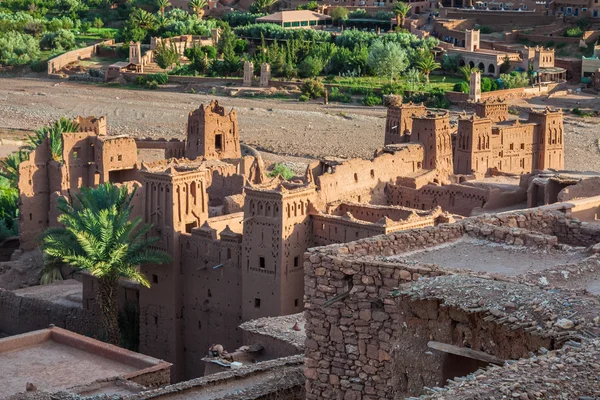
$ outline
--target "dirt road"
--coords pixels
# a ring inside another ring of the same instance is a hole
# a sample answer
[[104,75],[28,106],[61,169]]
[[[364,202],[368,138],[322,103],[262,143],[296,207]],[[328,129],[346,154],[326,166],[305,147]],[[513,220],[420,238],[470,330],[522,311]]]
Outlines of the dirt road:
[[[139,137],[170,137],[184,138],[187,114],[201,104],[216,98],[226,108],[234,108],[238,114],[242,142],[280,155],[318,157],[330,156],[351,157],[371,157],[375,149],[383,145],[386,110],[382,107],[369,108],[356,105],[344,105],[340,104],[324,106],[316,103],[300,103],[293,100],[254,99],[183,93],[172,90],[135,90],[61,81],[20,78],[0,78],[0,128],[34,129],[62,116],[73,117],[79,115],[107,115],[110,134],[127,134]],[[566,170],[600,170],[600,153],[598,145],[600,134],[596,118],[588,119],[568,117],[565,121]],[[545,107],[545,102],[535,101],[529,104],[519,100],[521,106]]]
[[299,103],[295,101],[239,98],[161,91],[143,91],[64,82],[53,80],[23,79],[0,79],[0,128],[34,129],[54,119],[64,116],[73,117],[79,115],[107,115],[110,134],[127,134],[135,136],[172,137],[184,138],[188,112],[215,98],[226,108],[235,108],[239,120],[241,140],[248,144],[283,155],[318,156],[370,157],[375,149],[383,144],[385,110],[381,107],[374,109],[356,106],[327,106],[311,103]]

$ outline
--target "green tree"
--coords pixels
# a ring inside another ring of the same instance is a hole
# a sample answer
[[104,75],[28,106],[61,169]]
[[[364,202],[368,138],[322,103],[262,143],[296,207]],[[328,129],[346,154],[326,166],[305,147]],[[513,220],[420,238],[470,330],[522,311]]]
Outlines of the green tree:
[[319,75],[323,69],[325,65],[324,61],[319,57],[312,56],[308,56],[301,62],[298,68],[299,76],[304,78],[308,78],[315,77]]
[[39,41],[32,36],[14,31],[10,31],[0,35],[0,64],[17,66],[29,64],[33,60],[39,58],[40,52]]
[[5,178],[9,182],[10,186],[14,188],[18,188],[18,176],[19,166],[21,162],[28,160],[28,152],[20,150],[19,151],[12,153],[5,158],[0,161],[0,176]]
[[92,27],[92,23],[89,21],[83,21],[81,25],[81,29],[82,33],[87,34],[90,30]]
[[159,11],[162,17],[164,17],[165,13],[165,9],[171,6],[172,5],[169,0],[157,0],[156,3],[159,9]]
[[422,52],[421,56],[420,56],[416,66],[421,73],[425,76],[426,83],[428,86],[430,82],[429,79],[430,73],[436,69],[440,68],[442,66],[437,62],[436,62],[432,53],[428,52]]
[[198,19],[202,19],[203,16],[205,12],[204,8],[205,9],[208,5],[208,4],[207,0],[189,0],[188,5],[189,9],[191,9],[196,15]]
[[507,73],[510,69],[511,65],[510,64],[510,60],[508,56],[505,56],[502,63],[500,66],[500,73]]
[[165,43],[161,43],[154,51],[154,57],[156,62],[158,66],[164,69],[170,68],[175,64],[179,64],[179,54],[173,42],[169,47]]
[[384,42],[378,39],[372,43],[369,49],[368,64],[376,76],[388,76],[391,81],[404,71],[405,71],[408,66],[408,59],[405,51],[400,44],[392,42]]
[[133,11],[130,16],[132,22],[136,24],[140,28],[146,30],[151,30],[155,26],[156,20],[154,15],[142,9],[137,8]]
[[99,34],[100,30],[104,25],[104,23],[102,19],[98,17],[96,17],[93,22],[93,25],[97,30]]
[[330,13],[330,17],[331,17],[333,22],[335,22],[338,26],[341,22],[342,26],[347,21],[349,17],[348,16],[349,12],[347,8],[343,7],[337,7],[333,9],[332,9]]
[[476,72],[479,71],[478,68],[469,66],[470,65],[465,65],[460,67],[459,68],[459,72],[462,76],[465,81],[470,82],[470,77],[472,72]]
[[222,72],[227,76],[231,73],[236,73],[241,67],[240,57],[236,55],[235,48],[235,44],[236,38],[234,33],[229,27],[225,27],[220,37],[218,45],[220,50],[223,55],[223,65],[222,63],[223,70]]
[[0,176],[0,241],[12,236],[18,235],[18,224],[17,220],[18,216],[18,207],[19,193],[17,188],[11,186],[10,181]]
[[41,128],[35,131],[33,135],[28,135],[26,145],[22,148],[27,151],[31,151],[38,147],[46,138],[49,138],[50,151],[54,160],[61,162],[63,149],[62,134],[65,133],[79,132],[79,125],[68,118],[62,117],[49,126]]
[[396,1],[393,5],[392,10],[396,18],[396,23],[398,28],[403,28],[406,17],[409,13],[412,6],[404,2],[400,1]]
[[250,12],[264,13],[269,13],[271,9],[275,4],[279,0],[256,0],[251,6]]
[[132,207],[131,203],[135,193],[135,189],[129,194],[126,186],[118,187],[110,183],[104,183],[95,188],[81,188],[80,193],[72,195],[74,199],[70,202],[64,198],[59,198],[57,208],[60,213],[58,220],[64,227],[50,228],[43,233],[41,240],[44,254],[53,259],[57,259],[79,271],[86,271],[98,279],[97,301],[102,315],[102,324],[105,331],[107,341],[118,346],[120,342],[117,301],[118,283],[121,278],[133,280],[146,287],[150,286],[149,282],[139,270],[139,266],[145,264],[164,264],[170,261],[169,255],[152,247],[160,238],[147,236],[151,228],[150,224],[142,224],[141,216],[131,219]]

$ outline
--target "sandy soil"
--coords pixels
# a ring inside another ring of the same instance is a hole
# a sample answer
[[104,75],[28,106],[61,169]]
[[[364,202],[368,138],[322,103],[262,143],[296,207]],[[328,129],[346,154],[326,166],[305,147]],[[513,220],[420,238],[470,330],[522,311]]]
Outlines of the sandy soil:
[[572,263],[582,260],[586,255],[580,252],[569,252],[547,251],[523,247],[510,246],[482,241],[466,237],[458,241],[396,257],[405,260],[414,260],[424,263],[436,264],[446,268],[467,269],[480,272],[498,273],[509,276],[521,275],[529,271],[549,269],[558,265]]
[[[184,138],[188,112],[213,99],[217,99],[227,108],[235,108],[239,118],[241,140],[258,149],[282,156],[319,157],[329,156],[348,157],[371,157],[374,150],[383,144],[386,108],[339,104],[301,103],[291,100],[251,99],[177,92],[175,88],[153,91],[135,90],[61,81],[29,78],[0,78],[0,128],[35,129],[61,116],[92,115],[107,115],[110,134],[128,134],[133,136],[168,137]],[[600,170],[600,152],[597,143],[600,138],[597,118],[577,118],[566,115],[565,124],[566,170]],[[599,108],[600,104],[597,96],[578,94],[548,100],[541,98],[528,102],[518,99],[511,100],[509,104],[526,109],[530,107]],[[282,162],[281,158],[271,161],[266,157],[267,162]],[[304,167],[291,164],[299,171]],[[291,160],[302,163],[307,160]]]

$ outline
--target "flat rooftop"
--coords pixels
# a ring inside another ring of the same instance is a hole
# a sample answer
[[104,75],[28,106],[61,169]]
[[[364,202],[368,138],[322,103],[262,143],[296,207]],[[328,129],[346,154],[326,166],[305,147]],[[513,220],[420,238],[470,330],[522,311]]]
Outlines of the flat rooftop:
[[153,358],[111,345],[60,328],[52,327],[46,329],[0,339],[0,394],[9,396],[25,391],[27,381],[31,382],[41,391],[54,392],[92,383],[98,380],[120,377],[126,379],[164,369],[169,369],[171,364]]
[[508,276],[517,276],[528,272],[549,269],[559,265],[576,263],[586,258],[589,255],[576,249],[572,251],[548,250],[528,247],[507,245],[469,237],[466,236],[456,241],[425,249],[414,251],[389,258],[393,260],[414,261],[421,263],[435,264],[443,268],[460,269],[468,269],[478,272],[497,273]]

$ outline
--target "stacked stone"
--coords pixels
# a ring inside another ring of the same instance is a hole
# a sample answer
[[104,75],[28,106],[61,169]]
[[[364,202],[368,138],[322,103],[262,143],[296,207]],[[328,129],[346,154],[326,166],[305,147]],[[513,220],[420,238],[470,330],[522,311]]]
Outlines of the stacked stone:
[[526,359],[508,362],[503,366],[492,366],[460,378],[456,378],[448,382],[447,386],[443,388],[428,388],[429,393],[418,398],[422,400],[450,399],[459,400],[478,400],[515,399],[522,400],[545,399],[569,399],[590,400],[597,399],[599,395],[598,382],[597,378],[600,374],[600,340],[591,340],[581,343],[569,342],[561,349],[550,351],[544,348],[540,349],[538,353]]
[[465,230],[469,236],[486,240],[498,243],[503,243],[510,245],[551,249],[558,245],[558,237],[534,232],[525,229],[506,226],[497,226],[485,223],[477,224],[465,223]]
[[[307,400],[342,398],[346,400],[370,400],[393,397],[391,349],[393,338],[398,328],[398,313],[393,299],[389,298],[389,294],[402,283],[418,279],[423,276],[436,276],[446,273],[438,269],[404,263],[378,262],[369,261],[381,254],[391,255],[433,246],[462,237],[463,229],[461,224],[449,224],[436,227],[405,231],[385,236],[380,236],[346,244],[312,249],[305,255],[305,296],[306,310],[305,375],[307,379]],[[344,299],[324,307],[326,300],[336,299],[336,295]]]

